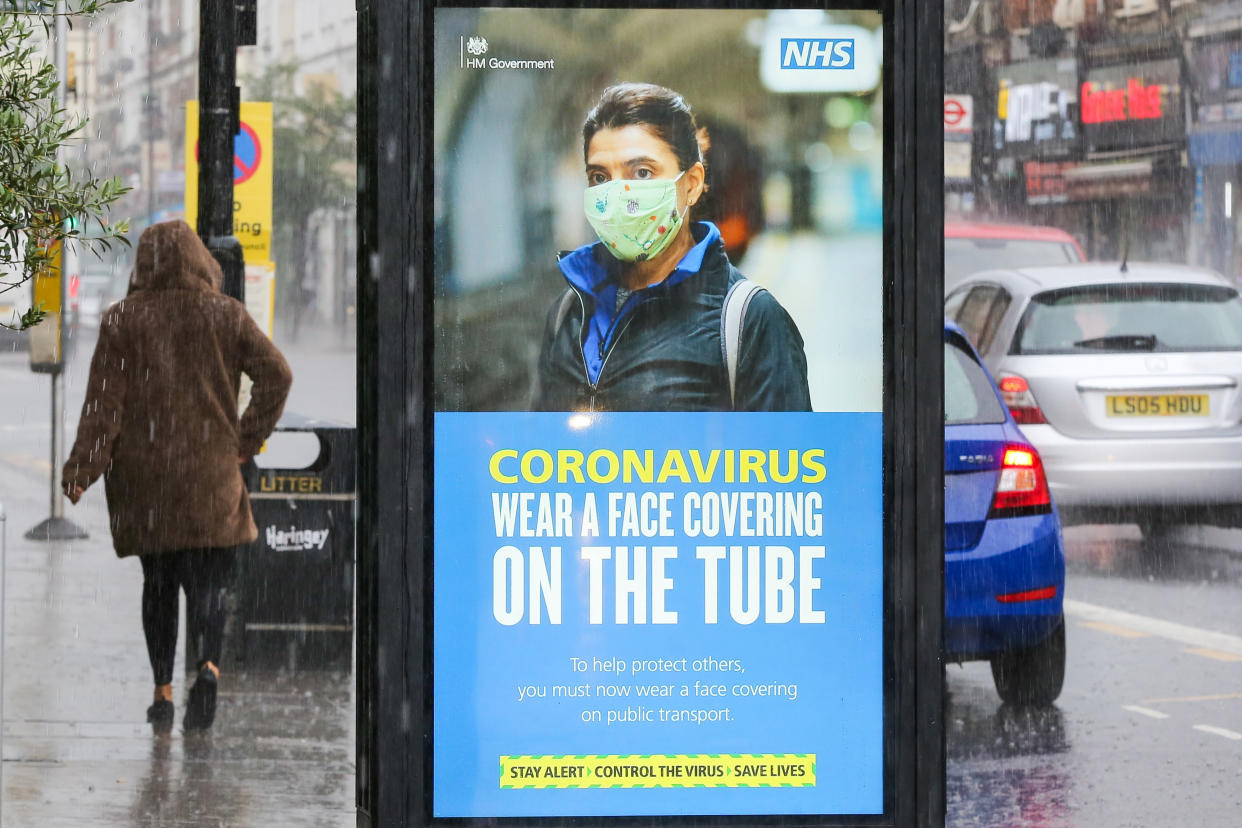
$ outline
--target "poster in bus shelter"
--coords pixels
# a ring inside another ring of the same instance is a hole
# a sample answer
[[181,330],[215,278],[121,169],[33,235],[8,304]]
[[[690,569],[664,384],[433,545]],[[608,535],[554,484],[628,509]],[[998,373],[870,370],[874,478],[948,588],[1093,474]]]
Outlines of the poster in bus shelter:
[[434,13],[434,245],[433,816],[445,818],[755,814],[879,814],[884,812],[882,401],[882,26],[876,12],[810,10],[439,8]]

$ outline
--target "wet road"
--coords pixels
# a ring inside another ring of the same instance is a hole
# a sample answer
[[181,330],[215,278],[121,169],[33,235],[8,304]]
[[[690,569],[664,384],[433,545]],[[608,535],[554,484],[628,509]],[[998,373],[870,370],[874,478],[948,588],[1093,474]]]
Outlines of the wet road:
[[948,779],[949,825],[958,826],[1238,826],[1242,812],[1242,532],[1201,529],[1177,531],[1167,544],[1145,546],[1134,526],[1072,528],[1066,531],[1068,570],[1066,593],[1068,656],[1065,689],[1053,708],[1036,712],[1001,706],[985,662],[948,667]]

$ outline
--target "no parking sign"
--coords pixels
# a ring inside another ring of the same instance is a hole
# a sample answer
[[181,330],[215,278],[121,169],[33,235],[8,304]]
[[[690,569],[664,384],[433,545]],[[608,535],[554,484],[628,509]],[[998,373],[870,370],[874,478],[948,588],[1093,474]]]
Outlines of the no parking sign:
[[[246,263],[265,264],[271,260],[272,189],[272,104],[268,102],[242,102],[240,115],[241,129],[234,139],[234,217],[233,234],[240,240]],[[186,220],[194,227],[197,217],[198,175],[197,139],[198,133],[198,101],[188,101],[186,112],[186,177],[185,190]]]

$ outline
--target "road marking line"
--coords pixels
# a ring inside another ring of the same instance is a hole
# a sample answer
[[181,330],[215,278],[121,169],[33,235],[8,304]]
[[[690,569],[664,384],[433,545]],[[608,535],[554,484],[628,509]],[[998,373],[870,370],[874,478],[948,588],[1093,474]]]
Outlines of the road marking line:
[[1226,662],[1235,662],[1242,661],[1242,655],[1236,655],[1234,654],[1206,648],[1186,648],[1184,651],[1191,654]]
[[1079,622],[1079,626],[1090,628],[1122,637],[1129,638],[1142,638],[1149,637],[1149,634],[1138,630],[1102,622],[1085,621]]
[[1171,703],[1180,702],[1198,702],[1223,700],[1242,699],[1242,693],[1233,693],[1229,694],[1224,694],[1193,696],[1179,697],[1157,698],[1146,699],[1142,701],[1147,704]]
[[1065,599],[1064,610],[1068,614],[1084,621],[1100,622],[1129,628],[1189,645],[1242,656],[1242,637],[1180,624],[1073,600]]
[[1123,709],[1156,719],[1168,719],[1169,715],[1152,709],[1135,705],[1125,705]]
[[1222,728],[1206,725],[1193,725],[1194,729],[1207,733],[1224,737],[1233,740],[1242,740],[1242,734]]

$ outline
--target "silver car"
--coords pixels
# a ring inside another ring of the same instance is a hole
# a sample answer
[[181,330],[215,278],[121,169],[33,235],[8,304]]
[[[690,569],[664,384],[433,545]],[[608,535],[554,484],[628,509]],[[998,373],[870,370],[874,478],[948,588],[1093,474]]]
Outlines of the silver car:
[[1242,300],[1235,287],[1213,271],[1170,265],[1113,263],[996,270],[973,275],[947,295],[945,311],[973,340],[1021,428],[1042,455],[1053,496],[1065,523],[1138,523],[1147,536],[1175,524],[1195,522],[1221,526],[1242,526]]

